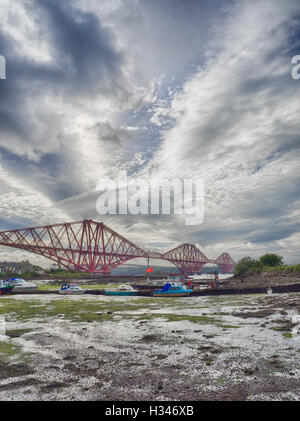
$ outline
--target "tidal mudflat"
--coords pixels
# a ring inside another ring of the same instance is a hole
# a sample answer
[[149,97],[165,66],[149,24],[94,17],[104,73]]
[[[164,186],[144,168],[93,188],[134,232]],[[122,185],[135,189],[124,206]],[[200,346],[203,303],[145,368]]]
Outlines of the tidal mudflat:
[[172,298],[84,296],[24,295],[0,297],[0,400],[298,400],[300,396],[300,333],[297,329],[300,306],[300,293],[275,295],[237,295],[233,296]]

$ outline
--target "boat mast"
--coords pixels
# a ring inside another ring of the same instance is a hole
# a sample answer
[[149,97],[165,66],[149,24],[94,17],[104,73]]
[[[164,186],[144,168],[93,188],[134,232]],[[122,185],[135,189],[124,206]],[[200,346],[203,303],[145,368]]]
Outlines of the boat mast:
[[150,274],[149,270],[150,266],[150,260],[149,253],[150,255],[149,243],[148,246],[148,256],[147,260],[148,264],[148,273],[147,271],[148,275],[147,279],[149,282],[150,278]]

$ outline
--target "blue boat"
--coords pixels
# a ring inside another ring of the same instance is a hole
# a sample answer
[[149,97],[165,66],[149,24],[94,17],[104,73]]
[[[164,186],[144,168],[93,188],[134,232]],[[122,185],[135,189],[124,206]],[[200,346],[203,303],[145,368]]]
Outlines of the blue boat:
[[33,283],[28,282],[21,278],[11,278],[7,280],[6,283],[13,288],[13,292],[23,292],[32,291],[37,289],[37,285]]
[[173,282],[172,284],[168,283],[166,283],[164,287],[160,290],[155,291],[151,294],[156,297],[182,297],[190,295],[193,291],[192,289],[186,289],[181,283]]

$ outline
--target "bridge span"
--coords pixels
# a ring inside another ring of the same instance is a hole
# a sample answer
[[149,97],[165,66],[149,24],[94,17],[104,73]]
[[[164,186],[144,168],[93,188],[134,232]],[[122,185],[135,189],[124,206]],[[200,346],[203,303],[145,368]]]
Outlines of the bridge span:
[[199,273],[206,263],[216,263],[223,272],[231,272],[236,264],[228,253],[223,253],[216,259],[209,259],[193,244],[184,244],[164,253],[153,252],[144,250],[102,223],[90,219],[81,221],[34,227],[0,232],[0,245],[22,249],[45,257],[68,269],[93,273],[109,274],[113,269],[130,260],[137,258],[147,258],[167,260],[176,266],[182,274]]

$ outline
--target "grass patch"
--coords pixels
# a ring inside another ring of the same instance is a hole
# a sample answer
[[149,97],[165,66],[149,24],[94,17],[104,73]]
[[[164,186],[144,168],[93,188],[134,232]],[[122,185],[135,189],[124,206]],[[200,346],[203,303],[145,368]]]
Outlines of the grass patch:
[[[4,363],[0,361],[0,380],[12,377],[17,377],[31,374],[35,371],[26,363],[10,364]],[[0,391],[2,387],[6,387],[9,385],[2,385],[4,386],[0,386]]]
[[[123,301],[108,302],[98,301],[89,301],[84,298],[80,300],[67,298],[54,299],[47,302],[43,302],[35,299],[31,300],[17,300],[13,298],[0,301],[0,314],[4,315],[8,320],[25,321],[34,318],[42,318],[47,319],[62,314],[67,319],[74,321],[105,320],[111,318],[111,314],[115,312],[130,311],[134,311],[145,308],[145,306]],[[96,313],[104,313],[101,315]]]
[[240,326],[229,325],[225,325],[221,324],[217,326],[224,328],[225,329],[236,329],[240,327]]
[[13,344],[6,342],[1,341],[0,344],[0,361],[7,361],[11,356],[18,355],[20,352],[20,348]]
[[32,331],[32,329],[13,329],[9,330],[6,330],[6,336],[9,336],[10,338],[14,338],[22,336],[24,334]]
[[[84,296],[77,297],[63,297],[59,296],[43,300],[39,298],[25,299],[16,299],[12,297],[0,300],[0,315],[4,315],[8,321],[22,321],[22,322],[36,318],[41,322],[46,322],[52,317],[60,316],[65,319],[74,322],[90,322],[94,321],[99,322],[111,320],[114,315],[124,319],[131,319],[141,321],[150,321],[158,318],[162,318],[167,322],[178,322],[187,321],[198,324],[211,324],[228,329],[231,328],[238,328],[238,326],[227,324],[215,315],[210,313],[198,315],[180,314],[182,303],[186,309],[197,308],[193,304],[189,306],[187,302],[181,299],[169,300],[141,297],[143,298],[121,299],[107,299],[107,297],[101,297],[91,300],[89,296]],[[17,330],[11,332],[11,337],[16,337],[27,332],[24,330]],[[172,312],[164,312],[164,307]],[[231,303],[231,299],[227,297],[227,301]],[[196,306],[200,306],[197,301]],[[224,303],[224,299],[220,302]],[[209,301],[208,305],[212,305]]]
[[[8,342],[0,341],[0,367],[4,364],[6,364],[13,359],[17,361],[19,363],[16,365],[22,365],[22,363],[25,367],[30,361],[30,356],[33,354],[28,352],[26,353],[22,351],[22,348],[10,342]],[[2,377],[0,376],[0,378],[4,378]]]
[[220,321],[212,317],[204,316],[193,316],[181,314],[159,313],[154,313],[146,315],[129,314],[124,316],[128,316],[136,318],[134,319],[143,320],[150,320],[158,318],[163,318],[166,322],[170,322],[187,321],[194,323],[204,323],[215,324],[219,322],[221,322]]
[[[50,317],[55,317],[62,314],[65,319],[78,322],[111,320],[112,316],[116,313],[123,318],[134,318],[140,320],[149,320],[160,317],[164,318],[167,322],[182,321],[186,320],[195,323],[222,323],[213,317],[204,315],[198,316],[168,313],[153,313],[149,314],[148,309],[155,310],[162,310],[162,301],[158,299],[149,299],[141,298],[141,299],[110,301],[104,300],[95,300],[91,301],[84,296],[80,299],[73,299],[73,297],[67,297],[51,299],[46,301],[42,301],[38,299],[24,300],[20,299],[8,298],[0,301],[0,315],[5,315],[7,320],[20,321],[25,321],[33,318],[37,318],[46,320]],[[135,314],[139,310],[144,310],[145,314]],[[172,304],[176,306],[178,302],[172,300]],[[166,304],[169,308],[170,301]],[[16,335],[22,332],[15,332]]]

